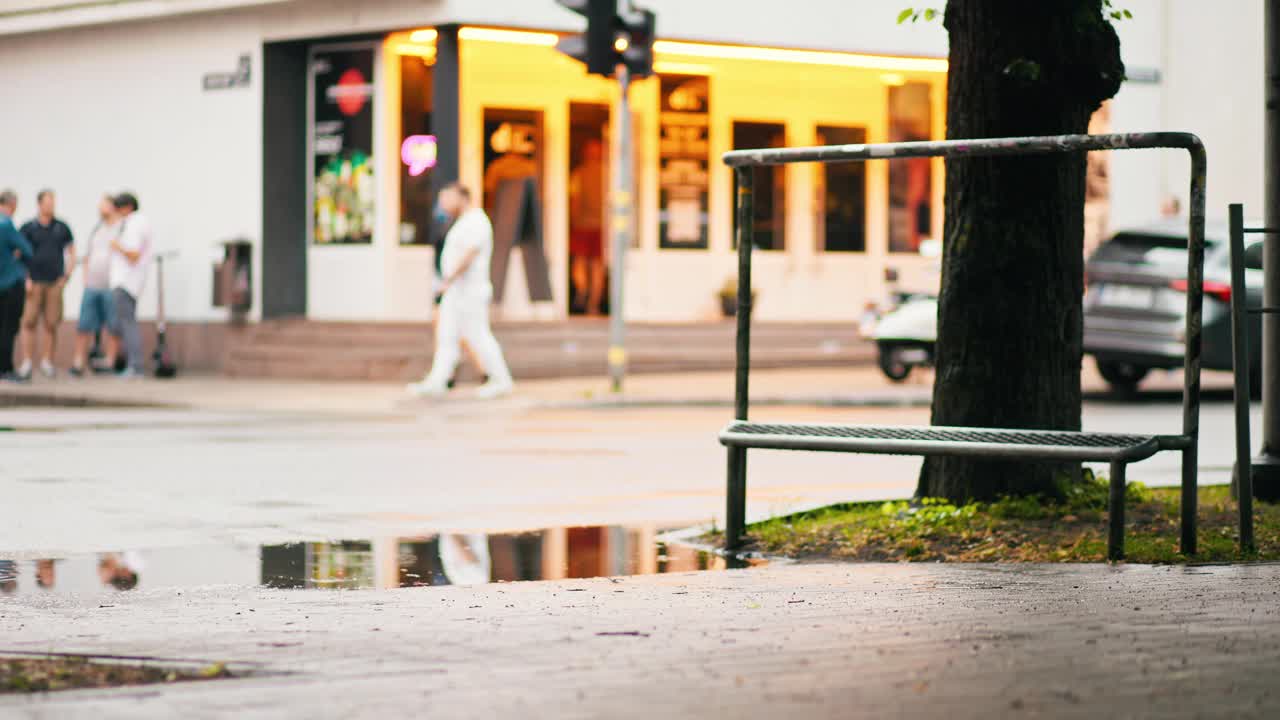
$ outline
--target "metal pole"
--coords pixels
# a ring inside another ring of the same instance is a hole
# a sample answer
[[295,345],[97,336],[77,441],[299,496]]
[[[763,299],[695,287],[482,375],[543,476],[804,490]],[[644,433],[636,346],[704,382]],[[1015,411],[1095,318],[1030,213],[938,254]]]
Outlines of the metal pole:
[[1183,411],[1183,431],[1187,444],[1182,453],[1180,510],[1181,514],[1181,528],[1180,549],[1184,555],[1191,556],[1197,553],[1198,461],[1201,394],[1203,285],[1204,281],[1206,179],[1207,173],[1207,157],[1204,147],[1197,140],[1188,148],[1191,161],[1191,174],[1189,189],[1188,254],[1185,333]]
[[1243,209],[1241,204],[1230,204],[1229,209],[1229,229],[1232,296],[1231,301],[1236,455],[1235,476],[1239,515],[1239,539],[1241,552],[1250,552],[1254,549],[1252,465],[1250,455],[1250,359],[1246,321],[1246,293],[1244,275]]
[[[1263,411],[1261,455],[1254,460],[1255,495],[1261,500],[1280,501],[1280,314],[1265,314],[1262,319],[1262,344],[1263,370],[1262,387]],[[1280,0],[1267,0],[1264,12],[1265,92],[1264,117],[1264,160],[1265,226],[1269,228],[1280,226]],[[1265,241],[1264,258],[1264,307],[1280,307],[1280,241],[1269,238]]]
[[[737,167],[735,171],[737,194],[735,199],[737,224],[738,282],[736,324],[735,381],[735,419],[742,422],[748,420],[749,402],[750,332],[751,312],[751,268],[754,206],[753,199],[753,167]],[[733,446],[728,449],[726,507],[726,549],[731,551],[740,548],[745,531],[746,477],[747,452],[745,447]]]
[[608,354],[609,370],[613,392],[618,393],[622,391],[627,361],[625,346],[624,292],[625,256],[630,244],[634,198],[632,196],[632,140],[629,96],[630,78],[628,68],[620,63],[616,70],[620,94],[615,151],[612,232],[612,260],[610,272],[610,338]]
[[1126,465],[1122,462],[1112,462],[1111,471],[1108,511],[1108,560],[1113,561],[1120,561],[1124,559],[1125,504],[1126,488]]

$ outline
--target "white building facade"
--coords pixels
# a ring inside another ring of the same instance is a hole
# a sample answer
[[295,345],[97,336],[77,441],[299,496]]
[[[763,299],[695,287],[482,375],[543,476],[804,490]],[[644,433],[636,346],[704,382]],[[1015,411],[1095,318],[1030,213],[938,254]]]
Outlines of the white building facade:
[[[20,219],[30,214],[39,188],[57,190],[61,213],[81,239],[93,228],[96,201],[105,191],[132,189],[155,226],[159,249],[178,252],[166,267],[166,303],[172,320],[194,325],[224,323],[227,310],[213,306],[212,261],[224,241],[243,237],[252,245],[252,320],[286,316],[367,322],[428,321],[431,311],[430,188],[459,178],[493,206],[503,157],[534,174],[550,300],[534,297],[516,251],[498,312],[505,321],[559,321],[573,315],[569,209],[572,171],[591,138],[609,142],[617,88],[555,52],[556,34],[581,30],[582,18],[547,0],[139,0],[106,3],[0,0],[0,65],[9,102],[0,120],[4,162],[0,183],[21,193]],[[734,272],[732,177],[718,157],[734,147],[920,139],[944,136],[946,34],[939,23],[895,25],[901,0],[640,0],[658,15],[657,76],[637,83],[633,92],[636,150],[636,247],[628,254],[625,315],[632,322],[702,322],[719,317],[718,292]],[[774,175],[755,273],[759,318],[768,321],[852,321],[885,291],[885,269],[896,268],[906,283],[929,284],[929,263],[914,252],[920,240],[942,234],[942,164],[892,170],[885,161],[847,172],[800,165]],[[1135,18],[1118,24],[1131,79],[1108,107],[1109,131],[1187,130],[1200,134],[1208,147],[1210,215],[1223,215],[1228,201],[1259,209],[1262,192],[1262,5],[1244,2],[1230,11],[1184,0],[1126,0]],[[1185,158],[1172,153],[1116,153],[1107,161],[1107,199],[1099,223],[1114,227],[1148,222],[1185,189]],[[356,69],[329,83],[317,75],[345,62]],[[431,167],[428,180],[413,173],[412,153]],[[406,139],[430,134],[439,145],[405,147]],[[144,317],[155,307],[154,282],[141,302]],[[81,290],[73,280],[66,304],[73,313]]]

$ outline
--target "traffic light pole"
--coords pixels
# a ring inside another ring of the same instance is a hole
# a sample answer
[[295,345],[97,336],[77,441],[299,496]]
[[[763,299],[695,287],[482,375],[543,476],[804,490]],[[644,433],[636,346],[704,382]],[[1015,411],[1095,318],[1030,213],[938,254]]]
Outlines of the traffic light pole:
[[[1255,497],[1274,502],[1280,500],[1280,314],[1268,313],[1262,315],[1263,408],[1261,454],[1253,462]],[[1265,80],[1264,97],[1264,159],[1265,227],[1270,228],[1280,227],[1280,0],[1266,0],[1264,25]],[[1280,237],[1268,234],[1264,247],[1264,292],[1263,307],[1280,307]]]
[[622,390],[627,361],[625,345],[624,292],[625,260],[631,241],[634,200],[632,196],[632,145],[631,116],[629,98],[630,74],[625,64],[618,64],[616,73],[620,95],[616,138],[613,144],[615,153],[613,180],[611,231],[612,255],[610,274],[610,336],[608,360],[612,389],[616,394]]

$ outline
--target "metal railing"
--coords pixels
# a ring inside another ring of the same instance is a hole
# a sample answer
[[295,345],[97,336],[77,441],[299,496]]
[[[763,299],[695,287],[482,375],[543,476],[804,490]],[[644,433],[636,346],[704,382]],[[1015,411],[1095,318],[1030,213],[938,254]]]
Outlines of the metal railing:
[[[1181,551],[1190,556],[1196,552],[1197,487],[1205,234],[1205,196],[1207,161],[1203,144],[1194,134],[1174,132],[1052,136],[740,150],[725,153],[723,161],[735,170],[738,266],[738,301],[735,376],[735,423],[720,438],[728,447],[728,478],[726,496],[726,549],[740,548],[745,530],[746,482],[746,451],[751,442],[742,431],[749,418],[750,327],[753,308],[751,281],[753,241],[753,172],[754,168],[804,162],[826,163],[928,157],[954,158],[1040,155],[1107,150],[1171,148],[1187,150],[1191,162],[1188,243],[1182,434],[1155,436],[1159,449],[1182,451],[1181,494]],[[1112,463],[1110,556],[1117,559],[1123,554],[1124,463]],[[850,452],[893,452],[892,445],[879,446],[869,441],[841,449]],[[1057,457],[1055,447],[1045,446],[1039,457]],[[779,449],[813,449],[783,446],[795,444],[785,441],[772,447]],[[984,454],[999,456],[1003,453],[987,447]],[[1072,451],[1063,451],[1062,459],[1072,458]]]
[[1267,240],[1275,241],[1280,229],[1263,227],[1245,228],[1243,217],[1243,205],[1232,204],[1228,207],[1231,299],[1230,303],[1234,397],[1236,467],[1235,472],[1239,519],[1239,540],[1242,551],[1251,552],[1256,549],[1254,533],[1253,504],[1253,474],[1250,439],[1251,361],[1249,346],[1247,318],[1249,314],[1279,313],[1280,308],[1248,308],[1245,278],[1244,235],[1250,233],[1267,235]]

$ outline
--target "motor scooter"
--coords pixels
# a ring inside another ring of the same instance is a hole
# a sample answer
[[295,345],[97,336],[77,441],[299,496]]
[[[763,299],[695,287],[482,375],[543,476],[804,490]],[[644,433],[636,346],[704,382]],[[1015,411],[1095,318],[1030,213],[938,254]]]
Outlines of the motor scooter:
[[156,346],[153,355],[156,378],[169,379],[176,377],[178,370],[167,336],[167,319],[165,310],[164,261],[167,257],[173,257],[177,252],[159,253],[155,259],[156,264],[157,286]]
[[[938,296],[934,293],[903,291],[894,287],[898,279],[896,270],[888,269],[885,280],[891,285],[890,299],[882,309],[870,308],[862,323],[862,335],[876,343],[879,368],[889,380],[899,383],[905,381],[916,367],[933,367],[937,337]],[[937,257],[941,253],[936,241],[927,241],[921,244],[920,255],[927,257]]]

